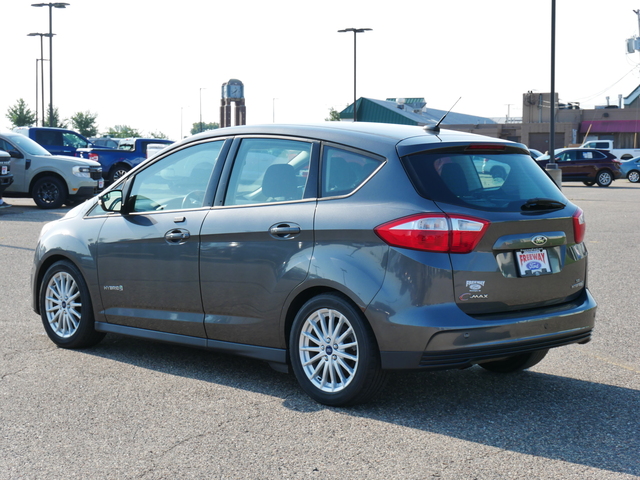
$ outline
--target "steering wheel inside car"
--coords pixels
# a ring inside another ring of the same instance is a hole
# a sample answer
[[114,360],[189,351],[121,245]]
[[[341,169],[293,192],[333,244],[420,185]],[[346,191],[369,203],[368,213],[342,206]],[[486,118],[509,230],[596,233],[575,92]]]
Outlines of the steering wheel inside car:
[[198,208],[203,206],[205,192],[196,190],[197,191],[192,191],[187,194],[183,199],[182,204],[182,209],[193,208]]

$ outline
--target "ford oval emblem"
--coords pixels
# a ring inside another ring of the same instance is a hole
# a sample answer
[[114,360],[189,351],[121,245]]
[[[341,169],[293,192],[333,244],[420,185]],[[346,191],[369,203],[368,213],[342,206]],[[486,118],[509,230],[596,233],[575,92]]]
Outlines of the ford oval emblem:
[[542,246],[546,244],[548,240],[548,238],[546,236],[542,235],[538,235],[534,237],[531,240],[534,245],[538,246]]

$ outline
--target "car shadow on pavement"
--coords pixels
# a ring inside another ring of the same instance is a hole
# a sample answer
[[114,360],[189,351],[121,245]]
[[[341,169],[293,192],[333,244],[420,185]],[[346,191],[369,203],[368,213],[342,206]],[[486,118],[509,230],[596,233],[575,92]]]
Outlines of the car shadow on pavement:
[[102,343],[84,353],[152,370],[283,399],[282,407],[304,413],[312,413],[327,409],[339,414],[360,417],[447,436],[508,451],[563,461],[630,475],[640,475],[640,423],[637,415],[640,410],[640,391],[532,371],[506,375],[494,374],[477,367],[461,371],[421,372],[394,372],[382,393],[369,403],[348,408],[330,408],[315,403],[299,388],[293,374],[286,375],[273,370],[264,362],[207,351],[151,342],[109,334]]
[[[12,207],[0,209],[0,222],[11,221],[30,222],[41,223],[53,221],[63,217],[70,209],[69,207],[62,207],[58,209],[50,209],[52,210],[41,209],[34,205],[12,204],[10,199],[5,199]],[[28,212],[30,215],[23,215]]]

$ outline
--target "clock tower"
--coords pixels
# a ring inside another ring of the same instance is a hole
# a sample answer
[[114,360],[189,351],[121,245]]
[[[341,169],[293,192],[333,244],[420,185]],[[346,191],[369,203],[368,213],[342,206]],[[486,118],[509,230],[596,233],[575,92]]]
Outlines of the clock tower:
[[224,127],[242,125],[246,125],[246,110],[244,94],[244,85],[240,80],[232,79],[222,85],[222,95],[220,111],[220,128]]

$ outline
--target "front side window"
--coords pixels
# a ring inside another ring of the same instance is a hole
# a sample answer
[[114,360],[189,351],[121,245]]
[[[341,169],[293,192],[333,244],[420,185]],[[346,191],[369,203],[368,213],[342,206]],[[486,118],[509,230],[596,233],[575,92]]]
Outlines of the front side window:
[[63,145],[66,146],[76,148],[86,148],[89,144],[79,136],[72,133],[66,132],[62,134],[63,141]]
[[194,208],[204,207],[205,194],[215,165],[225,140],[195,145],[178,151],[164,158],[138,173],[134,178],[129,199],[130,209],[135,212],[142,212]]
[[308,142],[270,138],[253,138],[242,140],[235,159],[223,205],[242,205],[303,200],[308,181],[312,149],[312,144]]
[[383,160],[365,155],[360,153],[331,146],[325,146],[323,150],[322,163],[322,197],[341,196],[350,194],[364,182],[383,162]]
[[493,153],[476,155],[452,153],[421,153],[402,158],[402,160],[413,184],[420,195],[434,201],[484,210],[503,211],[520,211],[527,200],[544,198],[566,204],[567,200],[552,181],[530,156],[518,153]]

